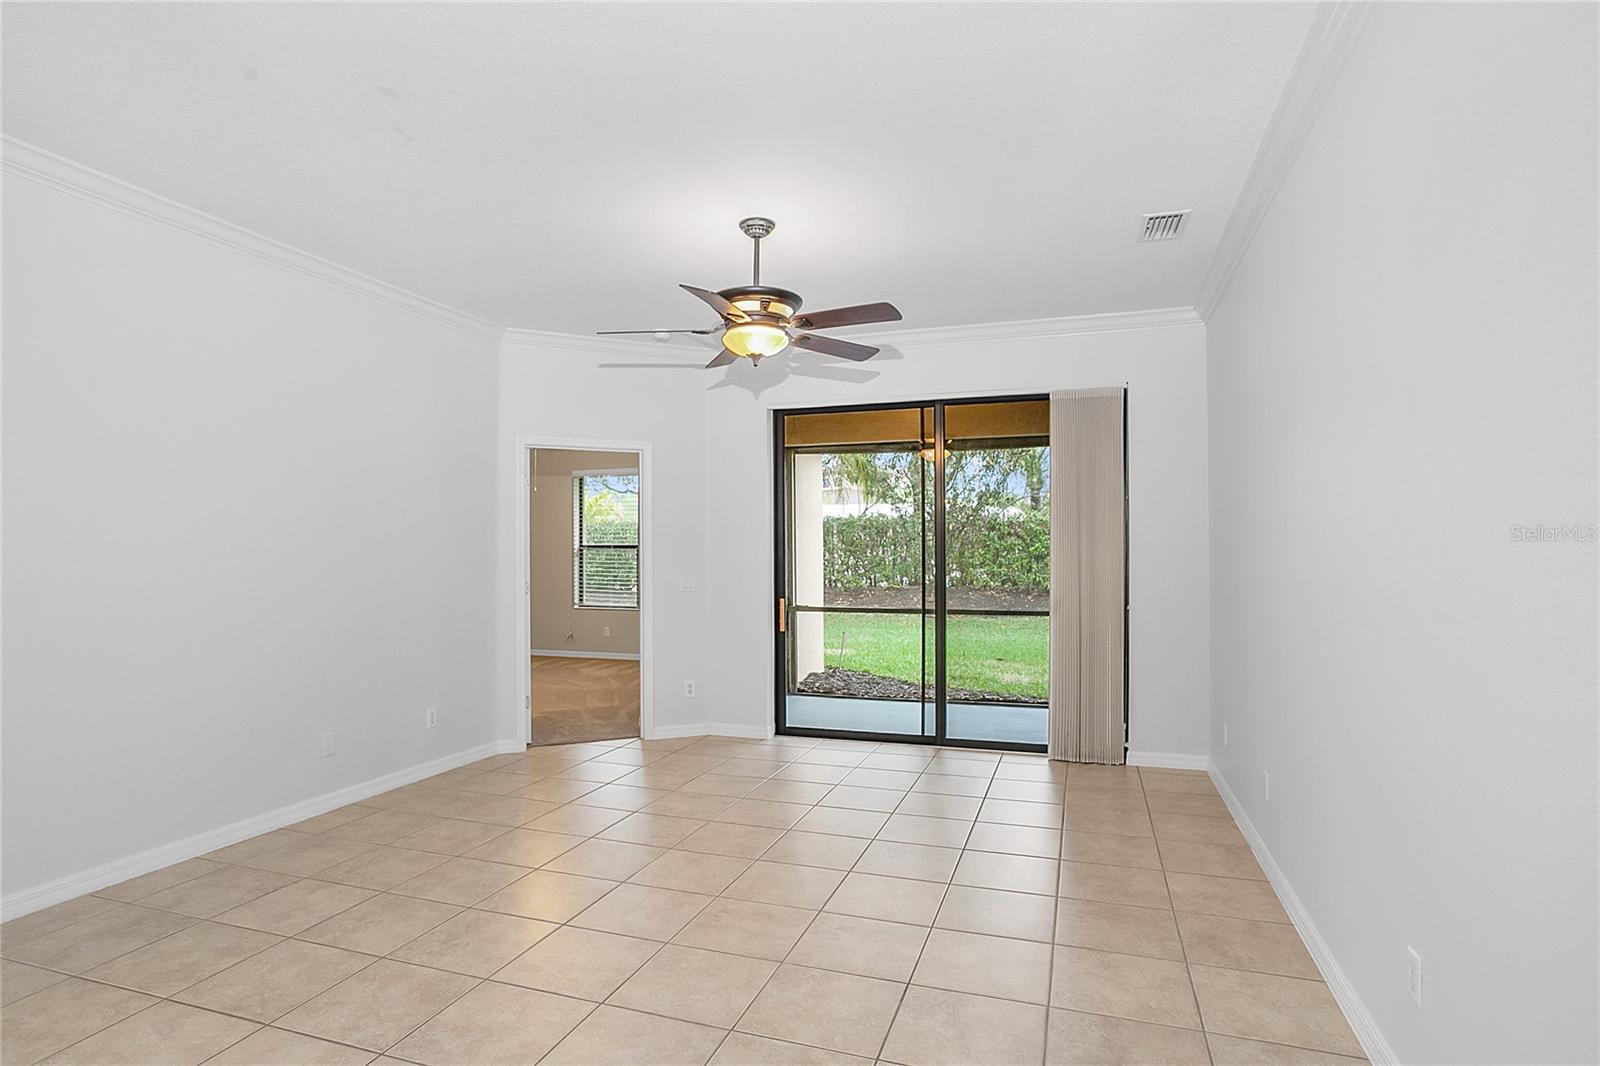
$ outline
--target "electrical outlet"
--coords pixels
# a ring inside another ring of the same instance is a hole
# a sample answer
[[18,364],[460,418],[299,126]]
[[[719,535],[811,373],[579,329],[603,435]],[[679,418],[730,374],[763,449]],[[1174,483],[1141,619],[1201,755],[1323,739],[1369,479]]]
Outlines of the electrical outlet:
[[1270,802],[1270,773],[1264,769],[1263,774],[1263,798],[1264,802]]
[[1406,949],[1409,963],[1408,980],[1408,990],[1413,1001],[1418,1008],[1423,1008],[1423,980],[1422,961],[1419,953],[1413,948],[1408,945]]
[[683,684],[683,695],[687,698],[694,698],[696,695],[696,683],[692,680],[686,680]]
[[608,625],[603,628],[603,637],[611,637],[611,629]]
[[696,585],[694,577],[690,576],[682,576],[679,585],[681,591],[690,592],[695,591]]
[[1223,724],[1223,741],[1225,748],[1229,743],[1229,730],[1228,725],[1225,721]]
[[325,732],[322,736],[322,757],[328,757],[333,756],[336,750],[335,741],[335,734],[332,732]]
[[426,710],[425,723],[427,729],[432,729],[436,727],[438,723],[437,709],[431,707]]

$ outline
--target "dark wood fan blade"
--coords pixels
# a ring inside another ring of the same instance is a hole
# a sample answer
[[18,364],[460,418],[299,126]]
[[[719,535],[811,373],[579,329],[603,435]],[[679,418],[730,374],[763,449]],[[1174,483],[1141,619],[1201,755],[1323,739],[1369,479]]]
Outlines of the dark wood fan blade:
[[640,330],[623,330],[597,331],[595,335],[646,335],[662,333],[675,334],[684,334],[707,335],[720,332],[722,327],[699,329]]
[[870,358],[879,352],[878,348],[834,338],[809,334],[800,334],[793,337],[791,342],[794,346],[821,353],[840,357],[860,362]]
[[750,321],[748,315],[718,293],[682,283],[681,288],[704,301],[714,309],[726,320],[738,322],[745,322]]
[[725,348],[704,367],[707,369],[728,365],[736,361],[739,357],[735,353]]
[[880,302],[805,313],[794,318],[793,323],[796,327],[804,329],[819,329],[881,322],[900,321],[902,316],[898,309],[888,302]]

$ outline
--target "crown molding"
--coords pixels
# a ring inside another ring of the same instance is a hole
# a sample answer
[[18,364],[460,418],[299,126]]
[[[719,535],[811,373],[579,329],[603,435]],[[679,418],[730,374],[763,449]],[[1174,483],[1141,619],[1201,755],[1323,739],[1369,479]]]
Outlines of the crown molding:
[[1324,2],[1319,5],[1308,34],[1262,140],[1199,289],[1195,305],[1202,319],[1209,319],[1311,131],[1348,58],[1373,7],[1373,3]]
[[238,252],[482,338],[498,339],[503,331],[499,325],[351,269],[205,213],[9,136],[0,137],[0,169],[95,203]]
[[[1195,309],[1186,307],[932,328],[851,333],[844,335],[851,340],[890,346],[903,350],[926,347],[1015,341],[1072,335],[1200,325],[1203,321]],[[506,329],[502,343],[512,346],[550,348],[615,356],[651,352],[698,355],[708,358],[716,353],[710,347],[676,342],[659,342],[649,339],[625,340],[524,329]]]

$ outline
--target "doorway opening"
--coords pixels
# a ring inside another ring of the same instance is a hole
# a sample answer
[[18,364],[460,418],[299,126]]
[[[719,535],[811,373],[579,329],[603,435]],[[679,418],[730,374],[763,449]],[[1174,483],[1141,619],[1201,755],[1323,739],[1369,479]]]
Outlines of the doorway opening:
[[526,447],[526,566],[529,743],[536,746],[622,739],[641,736],[641,568],[643,473],[639,451],[535,446]]
[[1049,727],[1050,453],[1048,396],[1001,398],[775,412],[777,599],[778,603],[776,728],[781,733],[1033,751],[1045,751]]

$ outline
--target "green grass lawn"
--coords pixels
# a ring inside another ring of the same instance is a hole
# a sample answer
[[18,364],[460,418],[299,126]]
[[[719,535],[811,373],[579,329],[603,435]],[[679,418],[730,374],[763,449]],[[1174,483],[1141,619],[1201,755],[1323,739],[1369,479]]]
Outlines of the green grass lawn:
[[[1048,617],[950,616],[947,628],[947,683],[952,687],[1040,698],[1048,698]],[[827,613],[824,619],[824,658],[826,667],[855,670],[917,683],[922,680],[922,621],[918,616]],[[932,619],[926,630],[927,658],[930,676],[934,657]]]

